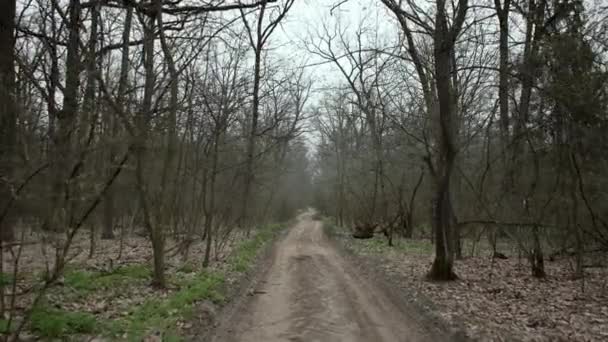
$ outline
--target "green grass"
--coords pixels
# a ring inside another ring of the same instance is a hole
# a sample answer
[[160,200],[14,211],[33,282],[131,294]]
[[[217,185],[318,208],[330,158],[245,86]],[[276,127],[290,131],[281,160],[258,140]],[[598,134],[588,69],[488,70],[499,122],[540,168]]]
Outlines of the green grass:
[[145,280],[150,279],[151,272],[148,266],[142,265],[130,265],[120,267],[108,273],[88,271],[83,271],[72,269],[68,270],[64,277],[64,285],[74,290],[80,294],[85,295],[91,292],[109,288],[115,288],[126,285],[131,282],[144,279]]
[[[134,308],[130,311],[128,316],[120,320],[116,320],[109,325],[108,335],[114,339],[126,334],[129,341],[139,341],[148,333],[153,330],[157,330],[165,332],[170,335],[171,329],[179,319],[191,317],[194,302],[207,299],[217,303],[224,300],[223,296],[220,291],[221,286],[224,282],[224,276],[216,272],[201,272],[187,284],[183,284],[183,288],[164,299],[153,298],[146,301],[141,305]],[[164,336],[165,340],[167,340],[167,336]]]
[[[150,299],[140,306],[133,308],[127,317],[110,323],[107,327],[107,335],[114,339],[120,338],[126,334],[128,341],[141,341],[142,337],[156,330],[163,332],[163,341],[181,341],[173,329],[179,319],[188,319],[193,313],[195,302],[203,300],[210,300],[216,303],[222,303],[225,299],[221,290],[225,280],[225,274],[218,272],[210,272],[202,271],[193,278],[177,277],[176,281],[181,289],[164,299]],[[259,250],[269,242],[285,226],[281,225],[269,225],[259,230],[253,238],[242,242],[237,246],[227,261],[230,270],[239,273],[247,271],[252,265]],[[181,272],[190,273],[193,269],[188,266],[179,270]]]
[[[355,239],[350,237],[350,233],[347,238],[352,240],[354,246],[359,250],[371,254],[382,254],[391,251],[400,251],[405,253],[422,254],[432,254],[433,250],[433,246],[429,240],[417,239],[406,239],[395,237],[393,241],[393,247],[388,246],[388,240],[381,234],[376,234],[374,238],[368,239]],[[347,228],[337,226],[334,219],[329,217],[324,217],[323,222],[325,231],[331,236],[341,235],[340,232],[348,232]]]
[[88,313],[78,312],[71,312],[49,307],[45,304],[33,309],[30,322],[31,329],[41,337],[46,338],[59,338],[63,340],[69,335],[82,334],[87,334],[95,332],[100,327],[94,315]]
[[176,270],[181,273],[191,273],[196,272],[197,268],[197,267],[194,263],[190,262],[185,263]]
[[0,275],[0,286],[2,287],[10,285],[12,285],[14,279],[12,274],[1,272]]
[[375,237],[371,239],[356,240],[355,245],[363,251],[372,254],[381,254],[386,253],[392,250],[395,251],[399,251],[404,253],[419,254],[432,254],[433,246],[428,240],[402,239],[394,239],[393,243],[393,247],[388,246],[387,239],[383,237]]
[[4,319],[0,319],[0,334],[5,334],[9,332],[8,320]]
[[281,230],[285,226],[278,224],[274,224],[263,227],[259,230],[253,238],[242,242],[238,245],[233,253],[228,260],[228,263],[232,271],[241,272],[247,271],[251,266],[257,254],[258,250],[274,237],[277,232]]
[[[30,329],[43,339],[70,340],[81,334],[103,335],[112,340],[140,341],[146,336],[155,331],[162,332],[162,341],[181,341],[175,329],[178,321],[190,318],[193,314],[196,302],[204,300],[220,303],[225,300],[222,290],[226,274],[219,271],[198,271],[194,264],[185,264],[170,278],[170,283],[180,289],[163,298],[150,298],[140,305],[131,307],[126,316],[110,321],[97,319],[93,314],[82,312],[72,312],[56,308],[45,302],[34,309],[31,316]],[[64,285],[60,291],[64,292],[63,301],[68,302],[75,296],[80,299],[96,292],[110,289],[117,290],[134,282],[149,281],[152,276],[150,268],[146,265],[131,265],[119,267],[111,272],[100,272],[81,270],[71,267],[66,270],[64,277]],[[227,261],[229,271],[241,273],[250,269],[259,251],[282,229],[285,225],[269,225],[259,229],[251,239],[242,242],[236,247]],[[0,320],[0,331],[7,331],[6,321]],[[7,278],[0,275],[0,286]]]

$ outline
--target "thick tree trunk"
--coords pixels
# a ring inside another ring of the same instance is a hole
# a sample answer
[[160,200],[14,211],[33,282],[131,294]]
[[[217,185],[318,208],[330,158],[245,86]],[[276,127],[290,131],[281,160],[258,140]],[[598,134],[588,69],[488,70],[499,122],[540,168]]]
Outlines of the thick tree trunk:
[[431,268],[427,277],[431,280],[443,281],[456,279],[457,277],[453,270],[453,248],[451,238],[451,221],[449,203],[449,182],[438,185],[437,196],[435,203],[433,222],[433,226],[435,231],[434,239],[435,245],[435,258]]
[[0,49],[3,53],[0,53],[0,213],[6,212],[5,216],[0,218],[0,241],[12,241],[14,237],[14,219],[13,210],[6,210],[13,200],[13,183],[15,159],[17,121],[17,110],[14,91],[15,85],[14,52],[15,48],[14,25],[16,6],[16,0],[3,0],[0,4]]
[[546,275],[544,267],[544,256],[540,240],[540,235],[538,226],[533,226],[533,246],[530,258],[531,267],[532,275],[537,278],[544,278]]
[[454,135],[455,127],[455,117],[453,107],[454,102],[451,72],[455,72],[451,66],[451,61],[456,38],[463,24],[467,9],[467,0],[460,0],[459,9],[455,21],[449,30],[445,10],[445,0],[437,0],[436,24],[434,38],[434,52],[436,84],[439,106],[439,117],[437,137],[438,141],[438,152],[434,174],[436,181],[436,200],[433,218],[433,225],[435,232],[435,259],[428,275],[429,279],[443,281],[457,278],[453,270],[453,228],[452,207],[450,197],[450,183],[456,155],[456,151]]

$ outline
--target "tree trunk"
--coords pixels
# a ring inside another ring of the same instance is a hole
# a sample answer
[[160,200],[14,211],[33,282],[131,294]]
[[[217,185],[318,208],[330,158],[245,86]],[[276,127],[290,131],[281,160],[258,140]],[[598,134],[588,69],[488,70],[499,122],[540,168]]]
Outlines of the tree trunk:
[[152,209],[148,201],[149,194],[147,188],[144,173],[150,121],[152,116],[152,100],[154,88],[154,62],[155,18],[148,18],[144,23],[144,67],[145,73],[144,92],[142,106],[141,110],[137,117],[136,160],[136,179],[146,228],[150,237],[154,256],[153,269],[153,285],[162,289],[166,284],[164,270],[164,251],[165,239],[163,227],[158,220],[153,220],[153,216]]
[[407,212],[403,214],[405,216],[403,220],[404,232],[404,237],[407,239],[412,239],[414,230],[413,227],[413,216],[411,211]]
[[5,213],[4,217],[0,217],[0,242],[14,240],[14,219],[13,210],[6,210],[13,201],[13,179],[14,175],[17,123],[17,110],[14,91],[15,85],[14,50],[15,50],[14,25],[16,6],[16,0],[3,0],[0,5],[0,49],[3,53],[0,53],[0,213]]
[[169,110],[167,120],[166,147],[166,155],[161,178],[161,187],[160,192],[163,196],[160,207],[160,221],[163,226],[170,227],[173,220],[175,206],[176,188],[170,186],[169,179],[173,173],[177,176],[176,164],[177,138],[177,122],[178,100],[178,74],[173,56],[165,36],[162,12],[162,4],[160,0],[156,0],[156,18],[160,39],[161,47],[165,57],[165,61],[170,75],[170,87]]
[[247,151],[245,169],[244,189],[242,201],[241,224],[242,227],[247,227],[248,231],[252,222],[250,222],[251,189],[254,182],[254,162],[256,139],[258,127],[259,107],[260,101],[259,96],[261,77],[261,56],[262,50],[261,38],[259,35],[255,53],[254,75],[253,90],[252,112],[247,143]]
[[63,95],[63,108],[57,114],[58,127],[56,135],[54,165],[54,184],[51,205],[51,210],[49,214],[47,227],[53,231],[62,231],[71,211],[75,201],[78,196],[71,193],[72,187],[70,183],[71,179],[77,175],[72,175],[73,147],[74,135],[79,103],[81,65],[80,59],[79,36],[81,24],[80,20],[81,10],[80,0],[71,0],[69,4],[69,21],[68,25],[69,33],[67,49],[65,80],[65,89]]
[[434,209],[433,222],[435,233],[435,259],[428,275],[428,279],[441,281],[457,279],[453,269],[453,257],[452,207],[450,199],[450,182],[456,155],[456,149],[454,145],[454,136],[455,118],[452,107],[453,103],[451,72],[451,60],[456,38],[462,26],[467,9],[467,0],[461,0],[459,4],[459,11],[452,28],[448,29],[445,7],[445,0],[437,0],[436,24],[434,38],[434,51],[436,86],[439,103],[438,142],[438,152],[434,174],[436,181],[436,201]]
[[213,230],[214,225],[215,203],[215,187],[219,154],[219,147],[221,135],[221,132],[223,124],[217,123],[215,129],[216,131],[214,135],[213,150],[209,189],[209,197],[208,208],[206,208],[205,226],[205,230],[207,237],[205,253],[203,263],[203,267],[208,267],[210,260],[210,256],[212,241],[214,237]]
[[406,211],[405,226],[405,238],[411,239],[413,236],[414,227],[413,224],[413,216],[415,211],[416,205],[416,197],[419,189],[424,179],[425,173],[423,168],[421,168],[420,175],[410,197],[409,205]]
[[[133,8],[129,6],[126,10],[125,20],[122,38],[122,45],[120,74],[118,88],[118,101],[119,109],[124,112],[126,105],[126,98],[125,93],[127,89],[129,61],[129,45],[132,21],[133,13]],[[107,191],[104,198],[104,213],[102,239],[114,239],[114,224],[116,219],[115,210],[115,187],[111,186]],[[111,170],[112,166],[116,161],[116,144],[114,140],[118,134],[118,120],[113,116],[108,115],[108,119],[106,131],[106,140],[108,144],[108,162],[110,166],[108,169]]]
[[540,240],[539,228],[535,225],[533,228],[533,246],[530,258],[531,267],[532,275],[537,278],[544,278],[546,275],[544,267],[544,256]]

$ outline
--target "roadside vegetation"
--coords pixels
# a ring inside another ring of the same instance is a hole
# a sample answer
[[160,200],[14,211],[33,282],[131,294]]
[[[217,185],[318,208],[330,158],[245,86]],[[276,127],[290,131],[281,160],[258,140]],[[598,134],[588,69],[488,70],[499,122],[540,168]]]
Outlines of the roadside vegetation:
[[[227,279],[239,278],[251,268],[261,250],[284,228],[285,224],[265,225],[254,231],[249,238],[245,234],[241,234],[230,242],[220,256],[204,269],[199,261],[172,258],[167,273],[167,287],[161,291],[150,287],[153,277],[151,267],[145,260],[151,252],[148,245],[137,246],[141,254],[131,254],[129,260],[116,260],[117,265],[110,266],[102,264],[111,254],[101,253],[83,263],[73,262],[67,266],[63,276],[55,285],[51,286],[29,312],[29,320],[20,337],[46,340],[79,341],[93,338],[110,341],[139,341],[148,336],[157,336],[164,341],[180,341],[184,329],[193,329],[191,321],[199,309],[198,305],[204,301],[219,307],[226,301]],[[18,322],[2,320],[0,326],[3,334],[8,335]],[[43,269],[33,269],[33,279],[25,279],[18,285],[25,287],[28,282],[36,282],[38,277],[42,276]],[[35,293],[20,298],[25,306],[32,299]],[[130,243],[135,244],[139,240],[131,238]]]

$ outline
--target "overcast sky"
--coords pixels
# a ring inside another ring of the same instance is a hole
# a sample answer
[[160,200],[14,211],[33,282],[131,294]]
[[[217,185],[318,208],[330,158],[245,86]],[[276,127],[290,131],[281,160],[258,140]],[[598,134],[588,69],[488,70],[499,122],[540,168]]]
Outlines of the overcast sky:
[[295,65],[315,65],[307,68],[312,74],[317,87],[321,87],[339,80],[341,76],[333,64],[317,65],[322,59],[307,52],[303,45],[304,41],[310,39],[321,26],[323,22],[333,25],[339,19],[341,27],[349,27],[349,32],[354,33],[359,22],[363,19],[369,25],[376,26],[377,20],[379,28],[385,28],[392,25],[391,18],[386,15],[386,11],[378,0],[350,0],[336,8],[332,11],[333,6],[341,2],[340,0],[296,0],[287,19],[282,26],[272,38],[271,46],[276,54],[289,61],[293,61]]

